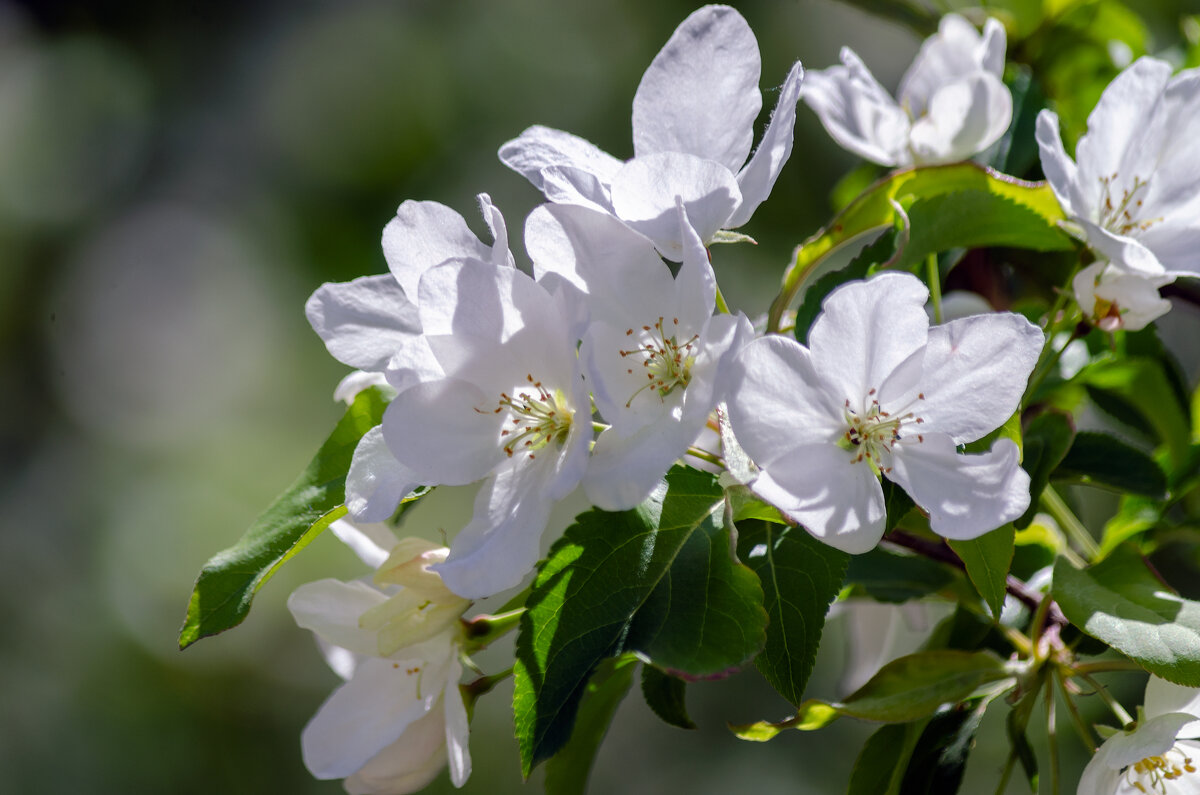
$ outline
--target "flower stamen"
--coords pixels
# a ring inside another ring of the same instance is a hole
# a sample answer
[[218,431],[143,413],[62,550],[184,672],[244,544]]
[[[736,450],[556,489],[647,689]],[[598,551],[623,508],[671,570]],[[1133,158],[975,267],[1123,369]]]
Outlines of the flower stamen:
[[528,459],[534,459],[537,451],[552,443],[560,444],[566,440],[572,425],[574,412],[570,409],[563,391],[555,389],[552,393],[528,373],[526,379],[527,383],[513,390],[513,395],[502,391],[497,407],[492,413],[510,412],[508,421],[500,432],[502,448],[510,459],[518,450],[528,452]]
[[1167,783],[1198,771],[1191,758],[1176,746],[1161,754],[1147,757],[1135,763],[1126,769],[1124,778],[1128,784],[1142,793],[1156,792],[1164,795],[1169,792]]
[[[628,409],[639,394],[647,390],[657,393],[661,400],[679,388],[686,388],[691,379],[691,368],[695,361],[694,348],[699,338],[698,334],[680,343],[675,334],[667,335],[665,319],[660,316],[653,326],[643,326],[641,330],[648,333],[643,339],[648,340],[631,349],[618,351],[621,357],[643,356],[641,363],[647,377],[647,382],[637,389],[625,404]],[[678,318],[672,318],[671,325],[676,332],[679,324]],[[633,336],[635,331],[631,328],[626,330],[626,336]],[[636,371],[630,366],[626,372],[631,375]]]

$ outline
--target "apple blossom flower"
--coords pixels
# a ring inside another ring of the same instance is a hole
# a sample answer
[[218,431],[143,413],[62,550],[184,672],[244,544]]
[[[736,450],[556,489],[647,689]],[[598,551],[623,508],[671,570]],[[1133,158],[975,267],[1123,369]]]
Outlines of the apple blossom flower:
[[1200,244],[1200,141],[1194,133],[1200,118],[1200,69],[1185,70],[1172,77],[1169,63],[1144,56],[1120,73],[1107,87],[1088,119],[1088,130],[1077,142],[1074,162],[1065,154],[1057,115],[1046,109],[1038,114],[1036,133],[1043,170],[1069,221],[1068,227],[1102,258],[1126,270],[1146,276],[1200,274],[1195,254]]
[[[369,386],[385,382],[392,390],[400,390],[441,373],[423,338],[415,300],[420,277],[426,270],[453,258],[476,258],[502,268],[513,265],[504,218],[485,193],[478,196],[480,209],[495,241],[490,247],[475,237],[457,211],[435,202],[405,201],[383,231],[382,247],[391,273],[359,278],[347,283],[325,283],[307,301],[305,314],[333,357],[357,370],[339,384],[334,399],[352,401],[356,393]],[[346,505],[352,517],[362,522],[378,522],[392,515],[401,500],[417,486],[426,485],[415,472],[396,461],[383,442],[380,428],[369,430],[356,449],[346,483]]]
[[536,209],[527,223],[527,237],[541,284],[561,283],[580,305],[577,314],[587,317],[580,353],[596,408],[609,426],[599,434],[582,484],[591,504],[606,510],[627,510],[644,500],[705,427],[727,380],[723,371],[732,355],[754,335],[745,315],[715,315],[716,281],[705,249],[679,203],[676,216],[684,246],[683,263],[675,278],[648,239],[607,215],[579,206],[547,205]]
[[1144,718],[1133,731],[1117,733],[1104,742],[1084,769],[1077,791],[1078,795],[1136,795],[1154,793],[1165,795],[1195,795],[1200,792],[1200,703],[1200,689],[1184,687],[1151,675],[1145,691]]
[[682,197],[691,224],[707,245],[721,230],[742,227],[768,195],[791,152],[795,115],[803,73],[799,62],[792,67],[780,91],[777,107],[757,149],[751,157],[754,123],[763,103],[758,86],[761,63],[756,39],[742,16],[729,6],[710,5],[697,10],[681,23],[642,77],[634,99],[632,117],[634,158],[624,163],[585,140],[562,131],[534,125],[499,149],[500,159],[540,189],[551,202],[581,205],[613,215],[654,241],[663,255],[678,262],[684,248],[675,219],[675,197]]
[[1013,98],[1001,79],[1005,60],[1006,38],[1003,26],[994,19],[987,19],[982,36],[963,17],[949,13],[940,20],[938,32],[923,43],[918,54],[900,82],[898,102],[889,95],[852,50],[843,47],[840,56],[843,65],[809,73],[801,97],[815,111],[829,134],[844,148],[868,160],[891,168],[958,162],[978,154],[1001,137],[1010,124]]
[[810,348],[780,335],[756,339],[734,358],[728,404],[730,422],[740,444],[760,469],[750,488],[827,544],[857,554],[874,547],[884,531],[885,509],[880,474],[905,489],[929,516],[933,531],[948,538],[972,539],[1021,515],[1029,505],[1029,476],[1018,466],[1018,449],[1011,440],[1000,439],[988,453],[959,454],[957,446],[979,439],[1005,422],[1017,408],[1025,385],[1042,349],[1042,332],[1020,316],[1008,312],[968,317],[931,327],[923,308],[929,293],[920,280],[906,273],[884,273],[864,282],[851,282],[830,293],[809,334]]
[[585,472],[592,432],[590,400],[582,377],[567,302],[515,268],[498,268],[487,262],[470,259],[446,262],[427,271],[421,279],[418,294],[421,328],[439,372],[399,392],[384,414],[381,440],[402,467],[414,473],[421,484],[464,485],[482,481],[471,522],[456,535],[447,560],[435,568],[454,592],[474,599],[491,595],[517,584],[539,558],[539,541],[553,504],[575,488]]
[[416,538],[397,541],[385,525],[355,525],[340,519],[330,528],[367,562],[379,566],[372,582],[327,579],[303,585],[290,595],[288,606],[299,625],[314,632],[331,667],[346,681],[321,706],[301,735],[304,764],[319,779],[343,778],[346,790],[354,795],[397,795],[414,792],[428,784],[448,762],[454,786],[462,786],[469,775],[468,718],[457,683],[460,676],[461,616],[471,603],[449,591],[429,566],[445,559],[448,549]]
[[1171,304],[1159,295],[1158,288],[1174,281],[1174,276],[1166,275],[1152,276],[1126,270],[1105,262],[1096,262],[1078,272],[1072,282],[1074,296],[1085,318],[1093,325],[1106,331],[1121,329],[1138,331],[1170,310]]

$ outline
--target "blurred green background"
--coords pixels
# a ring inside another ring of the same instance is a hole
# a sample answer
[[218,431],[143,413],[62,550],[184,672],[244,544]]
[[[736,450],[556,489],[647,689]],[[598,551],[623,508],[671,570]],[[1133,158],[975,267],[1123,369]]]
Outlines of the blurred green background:
[[[480,233],[474,194],[487,191],[506,214],[514,240],[539,195],[495,158],[498,146],[534,122],[574,131],[620,157],[631,156],[629,109],[641,72],[693,5],[680,2],[486,2],[322,2],[315,0],[149,4],[56,0],[0,2],[0,513],[6,524],[0,562],[0,790],[36,793],[337,793],[341,783],[312,781],[299,759],[299,731],[337,681],[284,608],[289,590],[308,579],[360,576],[358,562],[327,533],[268,584],[242,628],[179,653],[175,640],[193,578],[206,558],[232,541],[304,465],[341,412],[330,395],[346,369],[329,357],[303,316],[303,301],[320,283],[385,271],[379,234],[399,203],[409,198],[438,200],[459,210]],[[868,726],[844,720],[816,734],[792,733],[764,746],[735,741],[723,723],[784,717],[788,707],[754,675],[690,688],[691,711],[702,730],[690,734],[659,723],[634,693],[620,712],[593,774],[594,792],[841,792]],[[769,200],[745,229],[760,245],[722,248],[715,261],[729,302],[753,315],[763,311],[794,245],[828,219],[830,187],[855,164],[801,107],[793,155]],[[886,86],[894,87],[921,40],[912,30],[832,0],[738,3],[760,40],[766,109],[795,58],[814,69],[834,64],[842,44],[856,49]],[[480,703],[470,744],[476,767],[466,792],[539,792],[521,783],[505,688]],[[837,618],[831,624],[810,692],[835,696],[845,663],[845,634]],[[458,527],[462,495],[440,496],[410,520],[429,536]],[[1163,46],[1180,44],[1180,2],[1145,3]],[[1004,751],[997,747],[973,760],[970,776],[994,777]]]

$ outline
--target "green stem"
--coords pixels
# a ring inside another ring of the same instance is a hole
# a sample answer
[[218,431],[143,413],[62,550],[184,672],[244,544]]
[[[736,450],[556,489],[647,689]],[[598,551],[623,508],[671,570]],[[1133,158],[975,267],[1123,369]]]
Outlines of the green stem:
[[1058,795],[1060,788],[1060,779],[1058,745],[1056,733],[1056,704],[1052,678],[1046,677],[1045,703],[1047,720],[1047,736],[1051,778],[1051,795]]
[[998,786],[995,791],[995,795],[1002,795],[1006,790],[1017,759],[1017,752],[1014,747],[1010,752],[1004,766],[1001,778]]
[[1042,504],[1068,536],[1078,547],[1088,561],[1094,561],[1098,556],[1100,549],[1095,540],[1089,532],[1057,493],[1052,486],[1047,485],[1043,491],[1041,497]]
[[1056,669],[1054,674],[1069,714],[1072,719],[1072,723],[1084,744],[1093,754],[1096,750],[1097,746],[1092,737],[1091,731],[1079,712],[1066,685],[1061,670]]
[[721,457],[697,447],[693,446],[688,448],[687,453],[689,455],[717,466],[724,467],[724,461]]
[[1073,665],[1070,670],[1074,673],[1090,675],[1109,672],[1142,672],[1146,670],[1138,664],[1130,660],[1107,660]]
[[524,606],[495,615],[480,615],[468,620],[462,620],[468,649],[472,651],[486,647],[492,642],[518,627],[521,617],[525,612]]
[[1099,683],[1090,675],[1076,672],[1076,676],[1084,680],[1105,702],[1124,729],[1129,730],[1135,722],[1129,714],[1112,695],[1108,692],[1107,688]]
[[495,674],[482,676],[466,684],[458,685],[468,709],[472,709],[476,700],[489,692],[499,684],[513,675],[515,668],[511,667]]
[[935,325],[943,323],[942,298],[937,253],[931,253],[927,258],[926,264],[927,272],[927,280],[930,293],[930,298],[933,308]]

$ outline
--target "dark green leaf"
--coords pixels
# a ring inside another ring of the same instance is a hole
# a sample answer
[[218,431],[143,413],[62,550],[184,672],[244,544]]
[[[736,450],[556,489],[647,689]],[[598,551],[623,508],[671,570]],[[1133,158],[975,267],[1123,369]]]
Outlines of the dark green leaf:
[[763,521],[748,521],[738,524],[740,557],[759,575],[764,591],[764,605],[769,617],[766,646],[756,660],[756,665],[771,685],[791,703],[799,705],[816,655],[829,606],[842,587],[849,555],[817,540],[800,527],[782,526]]
[[[1025,175],[1040,159],[1035,137],[1036,116],[1045,105],[1045,97],[1039,84],[1028,67],[1020,64],[1012,64],[1005,79],[1013,99],[1013,117],[1009,128],[997,144],[990,164],[1000,172],[1015,175]],[[1033,4],[1040,5],[1039,0],[1032,0]]]
[[693,729],[697,728],[688,714],[686,706],[686,682],[669,675],[650,665],[643,666],[641,683],[643,694],[647,704],[658,717],[668,724],[684,729]]
[[1148,569],[1142,557],[1127,547],[1119,547],[1102,561],[1084,570],[1077,570],[1061,557],[1055,565],[1052,594],[1070,622],[1088,634],[1120,651],[1157,676],[1188,687],[1200,687],[1200,603],[1178,597]]
[[224,631],[241,623],[249,612],[254,595],[280,566],[310,542],[345,511],[343,507],[345,478],[354,450],[362,436],[380,422],[386,404],[379,390],[373,388],[361,392],[299,478],[260,515],[236,544],[212,557],[202,568],[191,595],[179,640],[181,650],[202,638]]
[[544,788],[547,795],[583,795],[597,753],[618,707],[630,689],[637,660],[632,654],[606,660],[598,666],[588,683],[579,708],[574,730],[569,741],[547,764]]
[[959,790],[974,737],[983,717],[989,699],[983,699],[972,708],[950,709],[935,715],[925,727],[913,750],[899,791],[900,795],[926,795],[930,793],[952,795]]
[[1031,687],[1006,717],[1006,730],[1011,746],[1011,753],[1021,764],[1031,791],[1035,793],[1039,792],[1039,780],[1037,760],[1027,737],[1027,727],[1038,698],[1040,687]]
[[928,721],[921,720],[909,723],[885,725],[868,738],[855,762],[846,795],[899,795],[901,783],[915,747]]
[[1013,522],[1015,529],[1023,529],[1029,526],[1037,512],[1040,496],[1048,483],[1051,475],[1071,447],[1075,434],[1073,423],[1067,415],[1048,410],[1031,421],[1023,436],[1024,442],[1022,466],[1030,476],[1030,507],[1023,515]]
[[964,563],[969,578],[991,610],[994,617],[999,618],[1006,594],[1006,582],[1013,555],[1015,532],[1012,524],[1008,524],[972,540],[948,540],[949,545]]
[[880,601],[900,603],[939,591],[951,582],[953,575],[946,567],[923,557],[901,554],[876,547],[869,552],[851,557],[846,570],[846,583],[858,586],[868,595]]
[[918,653],[899,658],[887,664],[861,688],[834,706],[840,714],[863,719],[886,722],[906,722],[933,715],[944,705],[961,703],[973,695],[982,686],[1010,678],[1011,674],[1001,659],[989,652],[967,652],[951,650],[937,650]]
[[1055,479],[1071,480],[1156,499],[1165,499],[1167,492],[1167,479],[1161,468],[1150,456],[1110,435],[1096,432],[1081,432],[1075,437],[1074,442],[1054,474]]
[[732,558],[730,528],[725,524],[723,492],[714,475],[676,466],[652,495],[637,509],[616,513],[593,510],[583,513],[554,546],[539,571],[522,619],[516,648],[514,718],[526,776],[535,764],[553,754],[568,738],[589,675],[603,658],[633,651],[648,662],[685,679],[718,678],[727,675],[753,658],[764,645],[767,619],[758,576]]
[[[1125,421],[1116,408],[1120,406],[1141,419],[1133,425],[1150,429],[1155,437],[1168,447],[1173,462],[1178,466],[1187,460],[1191,440],[1188,407],[1181,404],[1176,391],[1165,374],[1161,362],[1145,358],[1126,358],[1119,361],[1104,362],[1087,367],[1079,376],[1088,388],[1088,392],[1102,409]],[[1096,398],[1102,394],[1106,399],[1103,405]]]

